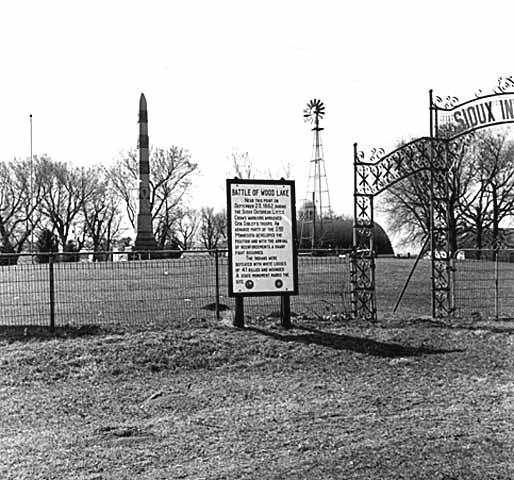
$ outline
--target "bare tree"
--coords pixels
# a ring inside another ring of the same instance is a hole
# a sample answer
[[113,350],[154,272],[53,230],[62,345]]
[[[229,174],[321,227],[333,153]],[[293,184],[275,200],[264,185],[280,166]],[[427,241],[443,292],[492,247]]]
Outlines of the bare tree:
[[514,204],[514,143],[508,139],[506,131],[502,131],[496,134],[484,134],[480,136],[480,152],[478,160],[481,176],[481,184],[483,189],[490,199],[489,205],[492,233],[492,247],[496,248],[500,245],[499,226],[501,221],[512,215]]
[[415,175],[412,175],[397,183],[384,192],[380,198],[379,209],[387,215],[389,228],[395,233],[401,236],[406,243],[415,242],[422,242],[428,233],[430,228],[430,191],[427,187],[430,183],[429,172],[422,171]]
[[[407,243],[415,242],[420,243],[425,239],[430,230],[431,188],[431,176],[430,171],[424,170],[411,175],[389,187],[381,196],[379,202],[379,209],[387,215],[389,228]],[[445,179],[447,183],[444,187],[448,189],[448,204],[435,206],[441,209],[440,214],[446,215],[448,222],[450,248],[451,252],[455,252],[465,229],[464,214],[464,206],[475,198],[475,193],[471,187],[474,181],[473,150],[467,143],[453,145],[452,157],[453,161]]]
[[112,249],[113,242],[121,232],[122,217],[119,205],[120,199],[105,175],[105,171],[99,167],[92,167],[92,174],[95,178],[92,194],[84,202],[82,208],[82,213],[84,221],[84,230],[87,237],[91,242],[94,251],[104,250],[108,251]]
[[273,179],[278,179],[282,178],[286,179],[290,179],[292,174],[292,166],[289,162],[285,164],[281,164],[277,169],[273,170],[268,168],[264,177],[264,178]]
[[240,179],[254,179],[258,173],[256,169],[252,158],[250,157],[248,152],[240,152],[237,150],[233,150],[229,157],[230,162],[232,171],[227,175],[236,177]]
[[[190,154],[185,150],[175,146],[168,149],[158,148],[152,148],[150,154],[150,201],[154,230],[161,239],[167,239],[173,224],[174,210],[181,205],[190,188],[192,177],[197,169],[197,164],[192,161]],[[138,204],[137,205],[139,178],[139,169],[137,151],[135,149],[128,152],[112,167],[108,169],[108,176],[114,189],[122,199],[125,205],[128,218],[133,228],[135,227]]]
[[468,246],[474,245],[479,251],[484,247],[486,240],[488,230],[490,226],[490,217],[489,212],[491,203],[491,199],[486,187],[486,176],[484,172],[484,162],[473,160],[470,164],[469,170],[472,181],[467,184],[467,195],[464,196],[461,208],[463,225],[462,232],[462,244]]
[[[481,249],[485,246],[498,246],[501,242],[501,234],[500,223],[512,215],[514,207],[514,145],[505,131],[497,131],[493,133],[487,132],[473,135],[469,142],[450,142],[448,147],[451,151],[452,162],[447,175],[448,199],[445,214],[448,220],[451,253],[464,246]],[[430,172],[422,172],[405,179],[390,187],[383,195],[380,206],[381,210],[387,214],[390,226],[395,233],[402,234],[407,241],[419,240],[429,232],[430,194]]]
[[139,170],[137,154],[137,150],[131,150],[118,160],[114,165],[107,169],[107,174],[110,182],[115,190],[122,200],[125,206],[128,220],[134,229],[135,227],[136,218],[137,212],[137,193],[139,177]]
[[183,251],[191,249],[194,245],[195,236],[197,232],[200,222],[198,212],[189,208],[182,209],[176,220],[174,228],[175,233],[174,235]]
[[226,211],[216,212],[215,213],[213,207],[203,207],[200,213],[201,217],[199,229],[199,235],[200,241],[203,247],[208,250],[212,250],[217,249],[221,241],[226,241],[227,237],[226,226]]
[[33,233],[40,225],[41,217],[38,207],[45,192],[45,186],[41,179],[41,165],[45,163],[46,157],[35,157],[33,161],[27,160],[15,159],[9,162],[0,162],[0,252],[5,253],[20,253]]
[[446,212],[448,224],[450,251],[451,255],[456,252],[462,239],[468,230],[465,220],[465,215],[467,211],[466,205],[474,202],[478,191],[474,188],[476,175],[475,174],[476,152],[475,145],[464,142],[457,142],[448,146],[452,153],[451,157],[452,161],[447,174],[448,202],[446,206]]
[[228,158],[231,165],[231,171],[227,173],[227,177],[236,177],[240,179],[254,179],[258,177],[268,179],[273,179],[282,178],[287,179],[291,177],[292,168],[291,163],[283,164],[275,170],[269,168],[265,170],[261,170],[256,167],[254,159],[246,152],[241,153],[237,150],[233,150]]
[[41,173],[47,192],[40,202],[40,211],[52,229],[57,235],[62,246],[66,245],[75,225],[83,225],[80,217],[84,203],[89,200],[94,191],[95,185],[95,178],[92,170],[81,167],[76,167],[64,162],[55,162],[45,158],[41,163]]

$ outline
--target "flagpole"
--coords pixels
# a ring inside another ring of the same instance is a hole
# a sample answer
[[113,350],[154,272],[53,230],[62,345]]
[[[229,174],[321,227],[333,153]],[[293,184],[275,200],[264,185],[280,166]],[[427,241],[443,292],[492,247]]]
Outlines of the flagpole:
[[30,121],[30,200],[30,214],[31,236],[31,252],[35,251],[34,250],[34,232],[33,211],[33,198],[34,194],[33,187],[33,146],[32,123],[32,113],[29,117]]

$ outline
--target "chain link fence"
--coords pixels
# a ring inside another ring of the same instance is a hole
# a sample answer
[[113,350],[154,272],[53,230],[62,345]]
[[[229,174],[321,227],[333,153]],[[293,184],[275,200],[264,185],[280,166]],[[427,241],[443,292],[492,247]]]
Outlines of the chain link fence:
[[[143,259],[148,253],[107,252],[80,254],[53,254],[45,256],[28,254],[14,255],[0,255],[0,325],[47,325],[51,326],[116,325],[143,328],[153,325],[187,324],[192,318],[232,318],[236,301],[228,296],[228,260],[226,251],[183,251],[179,258],[163,258],[167,256],[176,256],[177,252],[159,252],[148,259]],[[291,297],[291,314],[323,317],[336,315],[348,316],[350,312],[349,259],[333,252],[320,252],[320,255],[299,255],[298,262],[300,295]],[[245,301],[245,314],[251,318],[259,318],[276,315],[280,308],[280,297],[248,297]]]

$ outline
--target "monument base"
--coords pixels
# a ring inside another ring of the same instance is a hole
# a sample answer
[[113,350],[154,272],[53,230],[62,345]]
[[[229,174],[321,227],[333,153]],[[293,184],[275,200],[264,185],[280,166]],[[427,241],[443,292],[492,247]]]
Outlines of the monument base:
[[159,248],[155,239],[151,234],[147,235],[141,235],[137,234],[134,245],[134,250],[136,251],[155,250],[159,249]]
[[156,250],[160,250],[157,244],[155,239],[151,233],[145,234],[137,234],[133,248],[133,259],[139,259],[144,260],[149,259],[156,258],[155,253]]

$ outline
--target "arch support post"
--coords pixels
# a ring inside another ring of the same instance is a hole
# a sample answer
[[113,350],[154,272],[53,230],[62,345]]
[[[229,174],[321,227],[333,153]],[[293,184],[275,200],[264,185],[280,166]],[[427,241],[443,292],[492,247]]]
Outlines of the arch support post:
[[375,259],[373,229],[373,195],[371,191],[370,178],[363,164],[358,158],[357,149],[357,144],[354,144],[354,210],[353,233],[353,247],[351,257],[351,269],[350,276],[352,312],[353,317],[372,321],[376,320],[375,267]]
[[449,144],[448,140],[434,139],[432,143],[431,180],[431,201],[430,230],[431,246],[430,250],[431,258],[432,314],[433,318],[448,318],[451,314],[451,268],[448,213],[449,203],[449,183],[448,179],[449,171]]
[[351,283],[352,313],[354,317],[370,320],[377,320],[375,273],[375,251],[373,233],[374,219],[373,198],[393,184],[421,171],[430,171],[430,199],[429,228],[431,267],[432,314],[433,318],[445,318],[451,315],[451,282],[449,228],[448,216],[449,208],[449,168],[452,158],[454,146],[449,140],[431,137],[423,137],[406,144],[385,156],[382,151],[376,149],[367,161],[362,152],[357,152],[357,144],[354,145],[354,206],[353,247],[351,263]]

